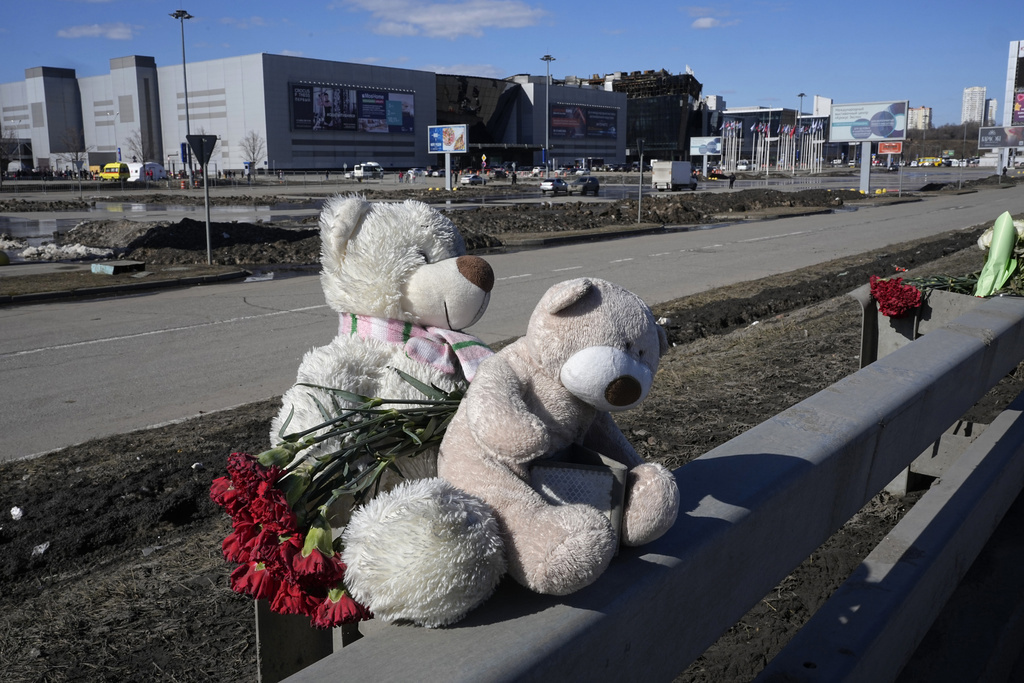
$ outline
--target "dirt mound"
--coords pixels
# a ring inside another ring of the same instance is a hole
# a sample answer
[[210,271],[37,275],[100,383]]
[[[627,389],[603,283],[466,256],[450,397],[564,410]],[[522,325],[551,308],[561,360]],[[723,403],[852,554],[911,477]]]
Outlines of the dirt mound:
[[1017,185],[1017,180],[1008,176],[1001,176],[996,174],[981,178],[947,183],[928,183],[919,190],[922,192],[943,192],[958,191],[976,189],[986,189],[996,187],[1013,187]]

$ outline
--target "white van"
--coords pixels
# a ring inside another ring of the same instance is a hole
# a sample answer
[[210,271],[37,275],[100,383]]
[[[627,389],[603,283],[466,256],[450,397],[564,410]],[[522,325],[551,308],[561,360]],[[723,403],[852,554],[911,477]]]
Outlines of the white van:
[[156,180],[162,180],[168,177],[162,165],[152,162],[144,163],[128,163],[129,177],[126,179],[130,182]]
[[352,176],[356,179],[361,180],[365,178],[383,178],[383,168],[376,162],[367,162],[360,164],[356,164],[353,168]]

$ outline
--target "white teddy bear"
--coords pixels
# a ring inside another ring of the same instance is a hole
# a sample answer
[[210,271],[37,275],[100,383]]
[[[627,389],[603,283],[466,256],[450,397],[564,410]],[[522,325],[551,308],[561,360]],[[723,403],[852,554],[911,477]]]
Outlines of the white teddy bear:
[[[477,322],[487,308],[494,279],[492,268],[483,258],[467,255],[463,238],[449,219],[422,202],[371,203],[358,196],[337,196],[327,201],[320,216],[322,281],[327,304],[339,314],[339,334],[327,345],[309,350],[301,361],[295,385],[284,394],[282,408],[272,422],[270,436],[272,444],[279,443],[283,425],[287,434],[307,430],[326,421],[319,406],[332,406],[331,394],[302,384],[335,388],[372,398],[424,399],[424,395],[398,375],[396,369],[448,392],[467,385],[480,361],[492,352],[476,338],[458,331]],[[436,460],[426,453],[399,465],[407,478],[432,475]],[[333,451],[339,445],[331,439],[301,453],[303,458]]]

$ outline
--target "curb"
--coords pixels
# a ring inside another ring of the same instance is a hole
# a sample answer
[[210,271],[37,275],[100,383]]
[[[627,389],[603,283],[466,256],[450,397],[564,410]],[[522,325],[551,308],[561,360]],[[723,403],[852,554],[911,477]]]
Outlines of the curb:
[[247,277],[251,274],[245,269],[221,274],[137,282],[139,283],[80,288],[72,290],[66,290],[15,295],[0,296],[0,305],[13,305],[98,296],[103,295],[181,286],[190,286],[206,284],[214,284]]

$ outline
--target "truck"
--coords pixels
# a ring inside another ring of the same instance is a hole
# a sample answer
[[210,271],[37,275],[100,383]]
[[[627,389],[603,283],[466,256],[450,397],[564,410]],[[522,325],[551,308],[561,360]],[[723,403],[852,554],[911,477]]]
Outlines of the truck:
[[697,190],[697,180],[692,176],[692,163],[685,161],[653,161],[651,165],[652,179],[652,188],[659,191],[669,190],[674,191],[686,188]]

